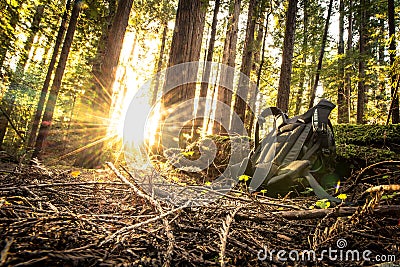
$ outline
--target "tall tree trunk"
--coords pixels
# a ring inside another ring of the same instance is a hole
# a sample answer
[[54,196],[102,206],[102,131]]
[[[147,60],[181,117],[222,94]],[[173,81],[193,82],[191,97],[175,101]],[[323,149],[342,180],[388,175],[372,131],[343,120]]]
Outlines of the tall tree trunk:
[[227,69],[220,72],[220,84],[227,84],[227,88],[220,86],[218,89],[217,102],[215,114],[215,120],[213,128],[213,133],[221,134],[225,134],[227,129],[223,129],[222,125],[229,125],[230,117],[222,111],[222,105],[226,105],[231,107],[232,98],[232,94],[234,74],[233,69],[235,66],[236,55],[236,51],[238,32],[238,24],[240,12],[241,0],[231,0],[228,19],[227,25],[226,38],[225,38],[223,54],[221,64],[231,67]]
[[[239,117],[244,124],[247,122],[245,120],[246,104],[249,92],[249,79],[246,77],[249,77],[251,72],[254,49],[253,47],[254,43],[255,23],[256,19],[257,1],[255,0],[250,0],[249,2],[248,17],[246,29],[246,34],[243,51],[242,58],[242,62],[240,70],[241,74],[235,99],[234,107],[234,111]],[[232,125],[232,129],[240,129],[239,125]],[[235,120],[231,122],[235,124],[239,122]]]
[[[181,63],[199,61],[203,34],[205,22],[205,14],[207,1],[199,0],[188,1],[184,0],[180,0],[178,4],[178,8],[176,16],[174,33],[172,39],[171,47],[168,66],[169,68]],[[195,80],[199,69],[192,65],[183,71],[179,77],[173,73],[167,71],[165,88],[169,88],[170,84],[182,84],[168,91],[164,91],[162,102],[163,104],[162,109],[165,111],[160,121],[160,126],[164,123],[164,119],[172,114],[166,111],[174,109],[172,107],[186,100],[193,101],[193,108],[196,86],[194,83],[184,84],[187,80]],[[191,129],[186,129],[181,133],[188,134],[193,137],[193,128],[201,127],[201,125],[192,125]],[[181,114],[178,116],[171,115],[172,120],[177,119],[176,123],[181,123],[179,116],[184,116],[190,114]],[[173,125],[165,125],[163,129],[168,132]],[[163,145],[168,147],[168,144],[161,144]],[[157,136],[156,140],[161,137]]]
[[[257,75],[256,87],[259,88],[261,79],[262,71],[265,59],[265,49],[266,39],[268,31],[269,17],[272,12],[271,10],[267,15],[266,20],[264,35],[262,41],[261,55],[261,59]],[[254,136],[254,149],[256,149],[258,147],[259,143],[259,132],[260,130],[259,125],[256,121],[256,124]],[[254,116],[253,119],[254,121]]]
[[338,97],[337,101],[338,109],[338,123],[344,123],[347,116],[348,118],[348,106],[345,104],[347,103],[345,95],[344,80],[344,37],[343,39],[344,31],[344,0],[340,0],[339,7],[339,33],[338,56],[338,77],[339,81],[338,88]]
[[98,99],[94,102],[103,110],[101,110],[103,114],[108,114],[111,102],[112,88],[115,78],[117,68],[125,34],[128,25],[129,17],[133,3],[133,0],[119,0],[118,5],[113,22],[108,32],[106,44],[104,51],[104,55],[101,62],[99,75],[97,77],[98,82],[97,85]]
[[[21,54],[20,58],[18,62],[9,87],[2,99],[1,104],[3,112],[0,112],[0,147],[2,146],[6,132],[8,124],[8,119],[13,111],[16,97],[16,92],[18,88],[22,82],[24,77],[24,70],[26,66],[28,59],[29,53],[32,47],[34,39],[36,35],[39,30],[40,22],[42,18],[44,10],[44,6],[39,4],[36,8],[30,28],[30,32],[24,45],[24,49]],[[2,113],[6,112],[7,114]]]
[[359,33],[360,37],[359,42],[359,51],[360,59],[359,57],[358,76],[359,74],[357,101],[357,116],[356,120],[358,124],[364,124],[365,95],[365,71],[366,49],[366,11],[366,7],[365,0],[361,0],[360,5],[360,20]]
[[[76,160],[74,165],[89,168],[94,168],[102,164],[102,158],[104,154],[104,144],[107,140],[107,131],[108,125],[103,123],[109,118],[113,92],[113,86],[125,35],[129,20],[129,16],[133,5],[133,0],[119,0],[115,14],[113,17],[112,23],[107,32],[104,46],[101,43],[99,47],[101,57],[99,66],[93,66],[94,70],[99,70],[98,74],[93,71],[96,81],[93,86],[96,93],[92,108],[95,113],[93,118],[101,118],[100,127],[92,129],[87,133],[91,135],[90,141],[96,136],[97,140],[90,144],[85,144],[89,147],[83,151]],[[113,12],[111,9],[111,16]]]
[[[376,37],[377,41],[378,51],[378,62],[379,66],[378,73],[378,77],[383,77],[382,70],[384,68],[385,64],[385,46],[383,40],[380,40],[380,36],[383,36],[385,33],[385,26],[384,19],[380,18],[379,21],[379,30],[381,35]],[[386,83],[383,78],[378,78],[379,82],[379,85],[377,94],[375,97],[376,101],[375,106],[378,110],[383,110],[387,107],[386,106],[384,102],[385,92]]]
[[[390,42],[389,44],[390,66],[390,73],[391,95],[391,101],[392,101],[389,113],[389,118],[391,112],[392,118],[392,124],[400,123],[399,110],[399,94],[396,89],[396,78],[395,64],[396,52],[396,44],[395,31],[396,27],[395,22],[395,9],[394,0],[388,0],[388,16],[389,34],[389,38]],[[397,84],[399,81],[397,78]]]
[[[176,17],[175,28],[172,40],[169,58],[168,67],[171,67],[177,64],[199,60],[203,33],[205,21],[205,8],[202,0],[198,0],[190,1],[180,0],[178,6]],[[163,101],[164,107],[168,107],[172,105],[185,100],[194,98],[195,92],[195,87],[192,83],[187,85],[184,85],[168,92],[164,97]],[[167,73],[167,83],[172,82],[175,77],[173,77]],[[197,70],[192,70],[186,75],[197,75]]]
[[53,50],[53,53],[48,68],[44,83],[41,91],[40,96],[35,114],[33,119],[31,131],[29,135],[28,144],[29,148],[33,147],[36,140],[36,136],[43,110],[47,95],[48,90],[50,83],[51,77],[56,63],[60,48],[64,35],[68,18],[68,14],[70,9],[71,4],[71,0],[67,0],[66,8],[63,14]]
[[48,99],[39,130],[38,136],[35,143],[35,148],[31,158],[40,157],[44,144],[49,133],[52,122],[54,111],[64,72],[69,54],[75,31],[77,23],[82,4],[82,0],[75,0],[72,11],[68,27],[58,63],[54,77],[53,82]]
[[[220,0],[215,0],[215,5],[213,15],[210,37],[207,54],[205,70],[204,69],[203,80],[205,81],[209,81],[211,69],[211,65],[207,62],[212,62],[214,49],[216,34],[216,27],[218,22],[217,17],[219,12],[220,4]],[[207,97],[207,92],[208,84],[207,82],[201,84],[200,97]]]
[[[156,73],[158,73],[160,72],[162,68],[165,51],[165,47],[167,35],[168,26],[167,23],[164,23],[163,28],[161,42],[161,44],[158,58],[157,65]],[[151,103],[153,105],[156,103],[159,90],[159,77],[157,74],[156,79],[154,86],[152,98]]]
[[[343,114],[343,123],[349,123],[350,121],[350,109],[351,105],[350,98],[352,85],[351,80],[351,70],[345,70],[345,99],[347,107],[346,109],[347,115]],[[348,27],[347,36],[348,34],[346,53],[346,63],[349,58],[352,50],[353,22],[353,14],[352,12],[353,8],[353,4],[352,0],[349,0],[348,9],[349,7],[348,16]]]
[[[203,76],[202,80],[206,82],[201,83],[200,93],[200,97],[204,97],[208,96],[211,102],[214,94],[215,86],[213,91],[208,91],[210,78],[211,67],[211,63],[213,60],[215,42],[218,19],[217,18],[219,12],[220,6],[220,0],[215,0],[215,4],[213,14],[210,37],[209,41],[207,54]],[[204,113],[204,118],[197,118],[195,124],[202,125],[201,129],[197,129],[205,133],[208,127],[210,114],[211,114],[211,109],[207,110],[204,110],[205,114]]]
[[[265,17],[264,10],[260,9],[263,12],[260,17],[258,24],[257,36],[253,46],[254,52],[253,60],[252,65],[252,71],[257,72],[257,77],[256,88],[249,91],[249,101],[250,105],[246,105],[246,125],[249,136],[252,136],[255,115],[256,109],[255,111],[255,102],[257,101],[258,93],[258,88],[259,88],[262,69],[262,66],[264,62],[264,55],[260,53],[264,53],[265,43],[264,41],[265,39],[264,29],[267,33],[268,21],[269,12],[267,18],[267,25],[264,26]],[[250,104],[254,103],[253,105]]]
[[2,43],[0,46],[0,71],[3,66],[4,62],[6,59],[7,52],[10,50],[12,41],[13,41],[16,35],[14,32],[17,24],[19,20],[19,10],[18,12],[19,7],[18,5],[14,7],[10,4],[14,2],[12,2],[9,4],[7,3],[6,7],[6,11],[9,15],[9,26],[11,27],[8,27],[1,32],[2,38]]
[[330,0],[328,8],[328,12],[327,16],[323,35],[319,57],[319,59],[317,67],[316,74],[313,87],[311,93],[309,108],[313,107],[315,98],[320,76],[320,74],[322,67],[323,58],[327,39],[328,31],[330,23],[330,19],[332,11],[333,0]]
[[288,112],[290,89],[292,66],[293,57],[295,34],[296,17],[297,9],[297,0],[289,0],[288,9],[286,15],[285,32],[283,48],[282,60],[278,91],[277,102],[277,107],[281,109],[284,112]]
[[294,114],[296,115],[299,114],[302,104],[303,99],[303,95],[305,91],[304,85],[306,76],[307,53],[308,33],[307,29],[308,27],[308,0],[303,0],[303,8],[304,12],[303,19],[303,33],[302,54],[302,70],[300,76],[300,81],[299,88],[297,93],[295,106],[295,110]]

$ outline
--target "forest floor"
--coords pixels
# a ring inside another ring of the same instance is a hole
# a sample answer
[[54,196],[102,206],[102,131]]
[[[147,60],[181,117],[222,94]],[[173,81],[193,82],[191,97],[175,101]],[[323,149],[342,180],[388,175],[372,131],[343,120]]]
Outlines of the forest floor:
[[[46,167],[39,164],[27,165],[4,163],[0,164],[0,266],[248,266],[399,266],[400,260],[400,200],[399,196],[400,172],[400,162],[379,163],[356,172],[342,183],[339,193],[346,193],[347,199],[360,204],[353,207],[345,204],[324,209],[317,208],[315,196],[276,199],[237,190],[213,203],[200,207],[176,207],[158,202],[135,186],[129,174],[110,165],[98,170],[86,170],[63,167]],[[376,185],[392,185],[377,188]],[[312,252],[317,253],[314,260]]]

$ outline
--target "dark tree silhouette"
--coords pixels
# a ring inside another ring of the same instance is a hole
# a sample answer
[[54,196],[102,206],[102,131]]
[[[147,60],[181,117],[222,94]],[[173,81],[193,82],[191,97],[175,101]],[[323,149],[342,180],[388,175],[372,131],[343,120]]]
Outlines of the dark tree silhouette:
[[322,69],[322,64],[325,51],[326,41],[327,41],[328,31],[330,23],[330,19],[332,11],[333,0],[330,0],[328,8],[327,18],[326,18],[324,31],[322,39],[319,57],[316,73],[314,82],[313,86],[311,90],[309,106],[310,109],[314,104],[315,96],[319,81],[321,69]]
[[288,111],[290,91],[291,76],[294,45],[295,35],[296,16],[297,10],[297,0],[289,0],[288,10],[286,14],[285,33],[283,48],[282,60],[278,91],[277,106],[279,108],[286,113]]
[[33,147],[36,139],[37,130],[38,130],[44,107],[52,75],[58,56],[59,52],[64,36],[66,29],[67,22],[69,10],[71,5],[71,0],[67,0],[66,7],[62,17],[60,27],[59,27],[53,50],[53,52],[48,68],[44,83],[43,85],[35,114],[33,118],[31,131],[29,135],[28,143],[28,147]]
[[[399,108],[399,100],[398,85],[395,84],[400,82],[398,78],[396,82],[395,66],[396,50],[395,25],[395,9],[394,0],[388,0],[388,14],[389,36],[390,41],[389,46],[390,64],[391,69],[390,73],[391,93],[391,104],[388,117],[390,117],[390,113],[392,116],[392,124],[400,123]],[[399,77],[399,74],[396,76]]]
[[9,118],[14,109],[16,97],[16,92],[21,84],[24,78],[25,69],[28,59],[29,53],[33,45],[34,39],[38,32],[40,28],[40,23],[43,15],[44,9],[44,5],[40,5],[36,7],[36,9],[32,21],[29,34],[24,44],[24,47],[19,60],[17,64],[16,69],[11,78],[11,82],[9,87],[2,99],[1,104],[2,111],[0,113],[0,147],[2,146],[8,125]]
[[75,32],[78,20],[82,5],[82,0],[76,0],[74,3],[68,27],[58,63],[54,77],[53,82],[46,105],[39,131],[35,144],[34,151],[31,158],[39,158],[44,146],[44,144],[49,134],[50,128],[52,121],[55,107],[62,80],[71,46]]

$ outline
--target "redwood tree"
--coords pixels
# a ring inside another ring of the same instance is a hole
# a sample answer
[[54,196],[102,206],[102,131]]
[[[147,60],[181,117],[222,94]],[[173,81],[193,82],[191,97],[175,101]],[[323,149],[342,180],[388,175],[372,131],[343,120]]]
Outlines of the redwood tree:
[[34,117],[33,116],[32,127],[29,136],[28,143],[28,147],[33,147],[36,139],[37,130],[38,130],[43,111],[52,75],[58,56],[60,47],[62,43],[66,29],[68,15],[70,8],[71,4],[71,0],[67,0],[65,10],[62,17],[60,26],[58,31],[53,50],[53,53],[48,67],[47,72],[44,83],[42,88]]
[[[231,67],[231,68],[227,70],[223,69],[220,74],[220,84],[227,84],[227,88],[220,86],[218,89],[217,102],[215,116],[215,120],[213,128],[213,132],[221,134],[225,131],[222,126],[222,124],[229,125],[230,117],[226,118],[226,114],[223,114],[222,109],[222,104],[226,105],[230,107],[231,106],[232,98],[233,81],[234,75],[232,69],[235,65],[236,55],[236,51],[238,32],[238,24],[240,12],[241,0],[231,0],[230,4],[229,11],[226,34],[224,44],[223,54],[222,59],[222,64]],[[226,122],[222,121],[226,120]],[[227,89],[230,88],[231,90]]]
[[[254,39],[256,16],[257,4],[257,0],[250,0],[249,3],[245,40],[243,49],[242,60],[240,71],[242,75],[240,77],[237,91],[234,106],[234,111],[245,124],[245,118],[247,97],[249,92],[249,86],[247,77],[249,77],[252,66],[253,57],[254,51],[253,47],[254,43]],[[234,129],[238,129],[237,126],[239,125],[233,125]]]
[[[396,27],[395,22],[395,9],[394,0],[388,0],[388,15],[389,35],[389,39],[390,43],[389,44],[390,66],[391,102],[389,113],[389,118],[392,114],[392,124],[400,123],[399,108],[399,98],[398,85],[396,85],[395,63],[396,53],[396,44],[395,31]],[[399,83],[399,79],[397,79],[397,83]],[[399,77],[399,74],[396,75]]]
[[366,43],[367,31],[366,27],[367,19],[366,8],[367,8],[366,4],[366,0],[361,0],[359,10],[360,14],[359,37],[360,35],[359,44],[359,51],[358,76],[358,82],[357,105],[357,116],[356,120],[358,124],[364,124],[365,97],[365,83],[366,69],[365,71],[366,65]]
[[38,136],[35,143],[35,148],[31,158],[40,157],[42,150],[45,142],[49,134],[50,128],[53,118],[54,111],[64,72],[69,54],[74,35],[82,5],[82,0],[75,0],[72,11],[68,27],[58,63],[54,77],[52,86],[49,95],[45,110],[43,115],[42,122],[40,126]]
[[315,98],[320,76],[320,74],[322,67],[323,60],[328,33],[328,31],[330,23],[330,19],[332,11],[333,0],[330,0],[328,8],[327,18],[326,18],[324,31],[321,43],[321,45],[318,62],[315,78],[313,86],[311,90],[309,106],[309,108],[313,107]]
[[[208,62],[212,62],[216,35],[217,25],[218,19],[217,21],[217,16],[219,12],[220,4],[220,0],[215,0],[215,5],[213,13],[213,17],[209,42],[206,60],[206,64],[203,76],[203,80],[205,81],[209,81],[210,76],[211,66]],[[201,85],[200,97],[206,97],[207,93],[208,83],[206,82]]]
[[[98,49],[101,49],[101,53],[97,52],[100,57],[96,63],[97,70],[95,67],[93,73],[95,76],[93,90],[97,93],[93,103],[92,110],[96,113],[91,118],[100,118],[107,121],[111,106],[112,88],[115,78],[126,29],[128,25],[130,12],[133,4],[133,0],[119,0],[117,4],[117,9],[113,18],[112,23],[107,30],[106,37],[103,37],[104,44],[100,44]],[[88,132],[90,140],[96,139],[93,143],[84,145],[90,148],[83,150],[75,162],[75,165],[89,168],[93,168],[101,165],[104,152],[104,142],[108,140],[106,135],[107,133],[107,124],[104,124],[98,128],[92,129]]]
[[303,33],[302,50],[301,48],[302,54],[302,68],[300,78],[299,88],[297,92],[295,107],[295,111],[294,114],[299,114],[302,105],[303,95],[305,90],[304,86],[306,77],[307,52],[308,51],[307,47],[308,41],[308,0],[303,0]]
[[22,82],[24,77],[25,68],[28,61],[28,56],[31,49],[33,45],[34,39],[39,29],[44,10],[44,6],[39,4],[36,8],[32,21],[29,34],[24,44],[24,47],[19,60],[17,64],[16,69],[11,78],[11,82],[9,87],[2,99],[1,103],[2,111],[0,114],[0,148],[2,144],[7,130],[8,122],[10,116],[13,111],[16,98],[16,92],[18,88]]
[[[195,61],[199,61],[205,21],[206,6],[209,1],[199,0],[188,1],[184,0],[179,0],[175,22],[175,26],[171,44],[168,66],[169,68],[182,63]],[[164,91],[162,102],[163,116],[160,121],[159,126],[163,128],[168,133],[170,124],[164,126],[164,119],[168,117],[171,113],[167,112],[172,107],[186,100],[193,100],[193,108],[196,86],[194,83],[185,83],[189,80],[194,80],[197,75],[198,68],[192,65],[185,69],[183,69],[180,75],[167,71],[166,76],[165,88],[169,88],[169,84],[183,84],[168,91]],[[194,129],[201,128],[202,124],[200,120],[196,120],[197,124],[187,128],[184,132],[193,138]],[[156,138],[158,144],[162,134],[159,130]],[[171,116],[171,118],[179,120],[178,117]],[[165,146],[168,144],[161,144]]]
[[281,109],[282,111],[287,112],[288,110],[290,90],[291,77],[294,46],[295,34],[296,17],[297,9],[297,0],[289,0],[288,8],[286,14],[285,32],[283,48],[282,60],[278,91],[277,103],[277,107]]
[[344,0],[340,0],[339,7],[339,32],[338,55],[338,80],[339,78],[338,85],[338,96],[337,100],[338,110],[338,123],[343,123],[348,122],[348,107],[345,93],[344,76],[344,37],[343,39],[344,31]]
[[[353,33],[353,15],[352,11],[353,7],[353,2],[354,1],[350,0],[348,2],[348,21],[347,38],[346,59],[351,57],[350,56],[352,51]],[[343,116],[343,122],[348,123],[350,120],[350,97],[352,84],[351,77],[351,70],[347,69],[347,71],[345,68],[345,80],[344,84],[345,88],[345,96],[347,116]]]

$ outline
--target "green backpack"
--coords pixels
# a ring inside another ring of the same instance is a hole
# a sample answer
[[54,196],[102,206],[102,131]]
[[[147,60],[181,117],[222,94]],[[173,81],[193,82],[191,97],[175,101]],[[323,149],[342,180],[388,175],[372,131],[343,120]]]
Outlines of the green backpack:
[[[341,202],[341,200],[329,195],[321,185],[326,183],[332,175],[334,169],[336,153],[333,129],[329,117],[331,111],[335,108],[334,104],[327,100],[323,99],[315,106],[310,109],[304,114],[290,118],[279,109],[275,107],[269,108],[263,111],[258,120],[260,128],[267,120],[272,121],[272,126],[267,135],[260,142],[256,136],[255,144],[255,148],[252,154],[249,158],[246,174],[252,177],[249,186],[250,191],[261,190],[266,190],[266,194],[270,196],[282,196],[293,190],[302,190],[309,185],[317,196],[322,199],[327,199],[334,202]],[[331,181],[331,185],[337,182],[337,178],[335,181]]]

